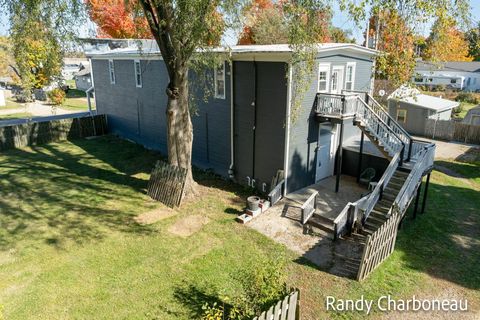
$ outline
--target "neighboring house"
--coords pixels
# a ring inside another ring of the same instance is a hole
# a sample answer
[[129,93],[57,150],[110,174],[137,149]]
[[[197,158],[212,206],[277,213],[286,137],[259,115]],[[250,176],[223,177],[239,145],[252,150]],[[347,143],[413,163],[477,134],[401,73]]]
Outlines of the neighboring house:
[[388,111],[391,117],[397,121],[405,130],[412,134],[419,135],[423,135],[425,132],[425,128],[427,119],[446,120],[451,120],[452,109],[453,109],[459,106],[458,102],[423,94],[419,90],[402,86],[402,87],[393,92],[388,98]]
[[75,74],[81,70],[83,68],[89,65],[89,61],[85,58],[66,58],[65,57],[64,62],[62,69],[62,76],[64,80],[72,80]]
[[470,109],[462,121],[464,123],[474,125],[479,125],[480,127],[480,105]]
[[88,65],[74,75],[75,85],[76,83],[76,89],[80,90],[85,91],[92,87],[91,74],[91,69],[89,65]]
[[476,61],[472,62],[442,62],[436,63],[419,60],[418,59],[415,70],[415,74],[412,78],[413,83],[431,88],[434,87],[442,87],[456,89],[466,91],[476,91],[480,90],[480,62]]
[[[293,105],[292,92],[295,87],[292,76],[292,51],[288,45],[262,45],[240,46],[217,52],[231,55],[231,63],[226,61],[213,71],[214,93],[207,101],[203,100],[204,90],[193,81],[190,89],[197,98],[196,110],[192,115],[194,135],[192,161],[198,167],[211,169],[222,176],[230,176],[239,183],[252,186],[267,192],[272,188],[271,183],[278,170],[283,170],[286,176],[286,192],[291,192],[334,174],[334,164],[341,134],[345,140],[351,135],[359,135],[361,131],[350,121],[345,121],[345,130],[335,123],[325,123],[320,126],[314,116],[317,92],[341,94],[344,89],[370,91],[373,68],[373,61],[376,51],[353,44],[330,44],[319,44],[314,75],[304,98],[299,105]],[[140,50],[134,47],[95,51],[86,54],[91,60],[97,112],[108,115],[108,125],[111,132],[139,143],[149,148],[167,152],[167,144],[165,112],[167,100],[164,90],[168,83],[168,75],[157,46],[152,43]]]

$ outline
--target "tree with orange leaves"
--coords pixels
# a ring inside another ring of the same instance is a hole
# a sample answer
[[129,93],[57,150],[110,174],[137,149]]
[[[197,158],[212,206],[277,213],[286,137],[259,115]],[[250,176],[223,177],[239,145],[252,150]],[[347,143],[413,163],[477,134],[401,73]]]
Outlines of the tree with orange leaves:
[[121,39],[126,38],[152,38],[152,35],[145,18],[135,9],[136,4],[133,2],[126,2],[123,0],[85,0],[89,15],[92,21],[96,23],[98,27],[98,36],[104,38],[117,38]]
[[457,27],[454,19],[446,15],[438,17],[432,28],[431,33],[426,42],[426,47],[423,58],[427,60],[435,62],[458,61],[471,61],[474,59],[469,54],[469,46],[464,33],[460,31]]
[[[274,3],[270,0],[254,0],[245,10],[245,21],[243,30],[238,41],[238,45],[261,44],[280,44],[289,43],[289,25],[284,10],[284,6],[288,6],[290,13],[295,5],[293,2],[281,1]],[[331,15],[327,7],[322,10],[317,10],[312,14],[300,13],[303,25],[315,25],[316,30],[311,33],[315,33],[316,42],[330,42],[329,29]],[[313,22],[306,20],[314,20],[314,24]]]

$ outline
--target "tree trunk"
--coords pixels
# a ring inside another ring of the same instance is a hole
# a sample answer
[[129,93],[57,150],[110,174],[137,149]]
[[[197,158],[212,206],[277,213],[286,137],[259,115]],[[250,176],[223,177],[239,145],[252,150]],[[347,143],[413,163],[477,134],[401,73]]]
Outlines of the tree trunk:
[[168,162],[172,165],[187,169],[187,175],[184,192],[184,197],[190,197],[196,195],[196,189],[197,185],[193,178],[191,161],[192,155],[193,131],[188,102],[188,68],[176,68],[175,75],[166,90],[168,98],[166,114],[167,122],[167,134],[168,156]]

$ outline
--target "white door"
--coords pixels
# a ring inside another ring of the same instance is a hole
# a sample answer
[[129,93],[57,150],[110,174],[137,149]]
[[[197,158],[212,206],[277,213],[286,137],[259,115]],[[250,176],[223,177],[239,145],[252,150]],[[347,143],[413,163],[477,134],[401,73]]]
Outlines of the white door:
[[334,161],[334,156],[332,150],[332,139],[334,136],[332,131],[333,127],[332,124],[319,124],[319,131],[317,151],[316,176],[315,178],[316,182],[333,175]]
[[335,66],[332,68],[331,83],[331,93],[337,94],[341,94],[343,89],[344,66]]

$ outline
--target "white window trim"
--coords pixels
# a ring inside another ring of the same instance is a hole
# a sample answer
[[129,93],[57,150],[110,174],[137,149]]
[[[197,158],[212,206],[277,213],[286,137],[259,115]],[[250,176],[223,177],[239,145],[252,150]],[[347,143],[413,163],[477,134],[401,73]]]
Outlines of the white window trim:
[[[142,88],[143,84],[143,81],[141,69],[141,65],[140,60],[136,59],[135,61],[134,59],[134,67],[135,79],[135,83],[137,88]],[[137,71],[137,65],[138,63],[140,67],[139,68],[140,73],[138,74]],[[137,76],[139,75],[140,77],[140,83],[137,82]]]
[[[330,63],[321,63],[318,65],[317,80],[317,92],[320,93],[328,93],[330,88],[330,81],[331,67]],[[325,90],[320,90],[319,86],[320,84],[320,72],[324,72],[322,71],[326,71],[326,86]]]
[[[356,66],[356,62],[347,62],[345,72],[345,77],[344,90],[355,90],[355,80]],[[351,65],[352,67],[352,73],[351,88],[349,89],[347,89],[347,82],[349,82],[347,78],[348,73],[348,69]]]
[[224,90],[223,95],[219,95],[218,93],[217,80],[217,67],[214,68],[214,97],[218,99],[225,99],[226,97],[226,89],[225,76],[226,70],[225,66],[225,62],[222,63],[223,69],[223,76]]
[[115,70],[114,61],[113,59],[109,59],[108,62],[108,66],[109,74],[110,84],[115,84],[116,82]]

